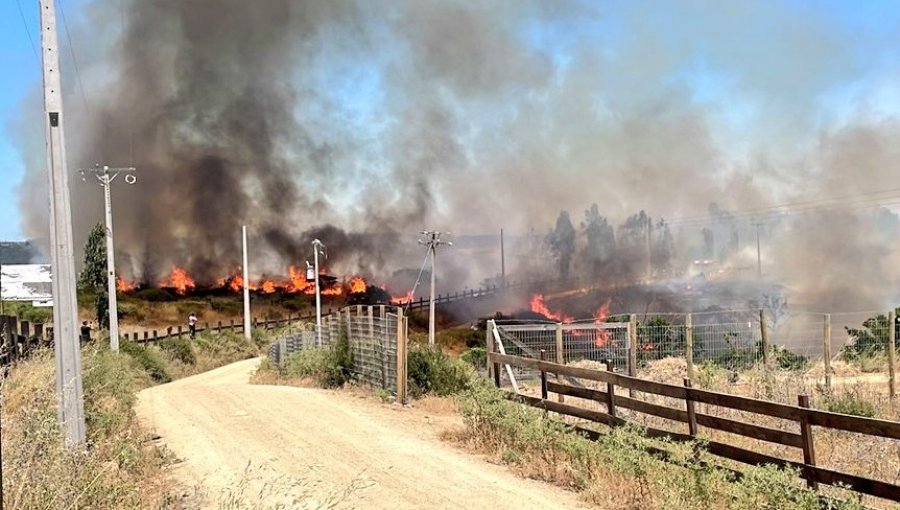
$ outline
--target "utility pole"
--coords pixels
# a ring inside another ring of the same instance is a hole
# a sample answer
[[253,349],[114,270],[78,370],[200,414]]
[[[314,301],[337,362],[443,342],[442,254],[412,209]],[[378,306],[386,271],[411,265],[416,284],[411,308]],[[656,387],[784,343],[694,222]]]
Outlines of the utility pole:
[[54,341],[56,368],[56,385],[59,401],[59,419],[68,446],[82,446],[85,442],[85,425],[80,346],[77,330],[77,307],[71,213],[64,133],[64,121],[55,7],[54,0],[39,0],[41,33],[42,66],[49,190],[52,279],[54,326]]
[[319,263],[319,255],[320,250],[327,259],[327,249],[323,243],[318,239],[315,239],[312,243],[314,250],[314,261],[316,301],[316,320],[317,342],[317,346],[321,348],[322,342],[321,319],[321,293],[320,286]]
[[761,223],[757,223],[759,222],[753,224],[756,229],[757,252],[758,266],[758,279],[762,281],[761,262],[761,253],[760,244],[759,227],[765,224]]
[[242,273],[243,295],[243,329],[244,337],[249,340],[252,338],[252,334],[250,320],[249,282],[248,253],[247,228],[245,224],[242,228]]
[[423,238],[419,239],[419,244],[426,245],[431,257],[431,277],[430,294],[429,317],[429,327],[428,342],[430,347],[435,346],[435,258],[437,246],[443,245],[452,246],[452,242],[441,240],[442,232],[434,231],[422,231]]
[[136,180],[134,167],[111,168],[107,166],[100,167],[99,163],[92,169],[81,169],[82,179],[86,173],[92,173],[104,190],[106,234],[108,303],[110,348],[114,351],[119,351],[119,342],[117,304],[117,292],[114,251],[113,224],[111,197],[111,182],[120,174],[125,174],[124,179],[127,184],[134,184]]

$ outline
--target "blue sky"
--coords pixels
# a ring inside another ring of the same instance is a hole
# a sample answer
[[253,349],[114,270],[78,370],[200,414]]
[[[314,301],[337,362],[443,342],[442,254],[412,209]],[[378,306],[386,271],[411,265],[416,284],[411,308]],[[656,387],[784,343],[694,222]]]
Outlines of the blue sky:
[[[797,18],[837,32],[853,66],[853,73],[829,70],[827,60],[820,68],[822,79],[834,82],[815,85],[818,95],[812,103],[823,119],[837,119],[859,105],[859,96],[863,95],[878,114],[896,114],[900,90],[889,78],[900,75],[894,68],[898,59],[896,44],[900,30],[900,3],[892,0],[868,0],[861,2],[830,0],[761,0],[746,10],[755,13],[795,11]],[[0,241],[24,238],[18,208],[17,189],[25,170],[10,130],[24,97],[40,88],[40,65],[33,45],[39,45],[36,0],[5,0],[0,3],[0,61],[4,70],[0,78]],[[713,35],[698,37],[687,50],[696,53],[670,72],[671,79],[689,84],[693,101],[700,103],[718,103],[717,114],[731,130],[730,134],[737,142],[727,144],[736,151],[742,150],[741,143],[765,136],[765,110],[758,105],[793,99],[790,91],[784,92],[779,100],[761,96],[767,89],[753,80],[754,69],[776,69],[790,61],[778,62],[778,54],[766,62],[727,62],[735,54],[717,51],[717,34]],[[564,67],[571,56],[566,52],[575,39],[589,38],[599,53],[614,51],[622,40],[641,38],[649,28],[669,29],[670,16],[704,10],[702,3],[686,0],[682,3],[660,1],[658,18],[636,28],[633,2],[613,0],[604,4],[601,15],[594,19],[561,19],[543,23],[540,19],[525,28],[525,36],[535,46],[553,55],[556,66]],[[348,62],[343,69],[338,58],[330,59],[324,65],[347,77],[346,69],[356,69],[352,76],[336,83],[323,73],[325,82],[313,86],[333,89],[330,93],[340,99],[351,123],[366,124],[376,139],[380,111],[377,104],[383,97],[377,71]],[[66,9],[70,23],[74,22],[87,0],[65,0],[57,3]],[[697,28],[689,22],[677,20],[671,42],[679,44],[683,31]],[[70,52],[65,34],[60,33],[61,55],[65,61]],[[769,21],[760,16],[747,21],[764,27]],[[68,108],[76,106],[77,97],[66,97]],[[722,34],[721,38],[734,44],[733,36]],[[76,39],[76,54],[85,41]],[[810,90],[801,87],[795,93],[802,95]]]

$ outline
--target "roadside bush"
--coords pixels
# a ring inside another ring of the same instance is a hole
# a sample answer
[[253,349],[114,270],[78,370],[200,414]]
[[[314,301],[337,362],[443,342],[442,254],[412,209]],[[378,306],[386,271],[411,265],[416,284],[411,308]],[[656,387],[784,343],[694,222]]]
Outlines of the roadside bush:
[[330,356],[330,349],[325,347],[300,350],[287,357],[284,361],[284,365],[281,371],[284,375],[291,377],[309,377],[314,378],[319,381],[323,379]]
[[477,370],[486,370],[487,366],[487,352],[485,348],[479,347],[474,347],[467,350],[460,355],[459,359],[465,363],[470,364]]
[[283,365],[279,370],[282,375],[294,378],[311,378],[319,385],[326,388],[333,388],[342,386],[351,380],[353,359],[348,340],[344,334],[331,346],[306,349],[295,352],[285,359]]
[[455,359],[443,354],[440,350],[423,347],[415,347],[409,351],[407,364],[411,395],[418,397],[427,394],[442,396],[455,394],[467,388],[470,384],[474,374],[471,366],[460,360]]
[[172,379],[167,369],[165,362],[157,351],[134,342],[124,340],[120,342],[120,351],[132,357],[153,380],[160,383],[170,382]]
[[353,358],[348,336],[346,332],[342,332],[336,342],[329,347],[327,362],[321,382],[323,386],[328,388],[335,387],[340,387],[351,380],[353,362]]
[[178,360],[185,364],[192,365],[196,363],[196,357],[193,351],[190,340],[186,338],[174,337],[172,338],[168,338],[159,342],[159,345],[162,350],[170,354],[173,358]]
[[875,417],[877,413],[874,404],[866,400],[860,395],[858,390],[852,390],[842,389],[840,394],[826,396],[825,404],[828,411],[832,412],[865,417]]

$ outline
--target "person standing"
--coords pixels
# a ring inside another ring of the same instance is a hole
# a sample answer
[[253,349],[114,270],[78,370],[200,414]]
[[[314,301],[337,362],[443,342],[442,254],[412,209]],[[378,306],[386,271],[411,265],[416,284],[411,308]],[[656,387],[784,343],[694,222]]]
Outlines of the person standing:
[[198,320],[196,315],[194,312],[190,312],[188,319],[189,333],[191,339],[194,339],[196,334],[196,325]]
[[86,343],[91,341],[91,331],[92,329],[88,321],[83,321],[80,329],[81,335],[81,341]]

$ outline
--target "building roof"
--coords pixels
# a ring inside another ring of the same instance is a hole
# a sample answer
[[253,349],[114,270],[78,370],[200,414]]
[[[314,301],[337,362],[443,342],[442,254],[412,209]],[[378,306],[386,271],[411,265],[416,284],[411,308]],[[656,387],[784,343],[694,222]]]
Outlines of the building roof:
[[17,265],[0,265],[0,297],[6,301],[46,301],[52,299],[51,276],[51,269],[49,264],[19,264]]

